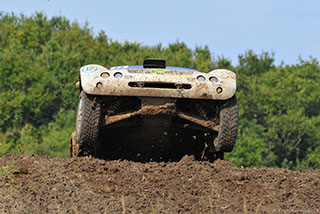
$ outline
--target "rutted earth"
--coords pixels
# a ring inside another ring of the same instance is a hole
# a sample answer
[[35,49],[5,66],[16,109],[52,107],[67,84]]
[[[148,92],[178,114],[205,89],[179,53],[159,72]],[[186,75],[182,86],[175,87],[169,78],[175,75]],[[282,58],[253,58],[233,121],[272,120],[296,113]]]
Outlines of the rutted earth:
[[7,155],[0,158],[0,213],[7,213],[159,213],[320,213],[320,170],[294,171],[262,167],[256,168],[240,168],[227,161],[218,160],[214,163],[194,160],[191,156],[185,156],[178,162],[157,162],[143,163],[128,161],[107,161],[91,158],[65,158],[25,155],[14,156]]

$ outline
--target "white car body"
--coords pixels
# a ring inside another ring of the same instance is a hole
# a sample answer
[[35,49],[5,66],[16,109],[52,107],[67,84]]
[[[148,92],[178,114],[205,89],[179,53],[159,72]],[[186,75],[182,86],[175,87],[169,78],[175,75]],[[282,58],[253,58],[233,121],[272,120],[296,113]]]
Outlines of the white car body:
[[[84,91],[89,94],[94,95],[123,96],[154,97],[182,98],[201,99],[224,100],[231,98],[236,93],[236,75],[231,71],[224,69],[217,69],[207,73],[200,72],[192,69],[173,67],[168,67],[165,69],[157,68],[153,69],[136,66],[121,66],[108,69],[102,66],[94,64],[81,67],[80,72],[81,86]],[[214,81],[210,81],[210,78],[214,78]]]

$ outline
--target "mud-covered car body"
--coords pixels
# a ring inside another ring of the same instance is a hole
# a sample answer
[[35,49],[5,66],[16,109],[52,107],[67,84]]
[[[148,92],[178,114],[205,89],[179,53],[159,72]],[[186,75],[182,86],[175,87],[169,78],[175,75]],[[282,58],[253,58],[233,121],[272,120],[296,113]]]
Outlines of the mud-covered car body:
[[225,100],[230,98],[235,94],[236,88],[236,75],[229,70],[221,69],[214,70],[208,73],[203,73],[192,69],[175,67],[157,68],[143,68],[143,66],[122,66],[114,67],[109,70],[104,67],[97,65],[88,65],[81,68],[81,85],[84,91],[89,94],[115,96],[137,96],[160,97],[182,98],[199,99],[206,99]]
[[207,73],[188,68],[172,67],[166,66],[164,60],[146,60],[142,66],[119,66],[108,69],[102,66],[93,64],[83,66],[80,70],[80,80],[77,85],[80,90],[77,118],[76,131],[73,135],[71,146],[71,152],[73,156],[91,155],[110,159],[127,158],[136,160],[161,159],[172,159],[172,155],[177,158],[185,154],[193,154],[199,159],[204,158],[213,159],[224,153],[232,150],[236,139],[237,131],[238,108],[235,95],[236,89],[236,75],[231,71],[223,69],[217,69]]

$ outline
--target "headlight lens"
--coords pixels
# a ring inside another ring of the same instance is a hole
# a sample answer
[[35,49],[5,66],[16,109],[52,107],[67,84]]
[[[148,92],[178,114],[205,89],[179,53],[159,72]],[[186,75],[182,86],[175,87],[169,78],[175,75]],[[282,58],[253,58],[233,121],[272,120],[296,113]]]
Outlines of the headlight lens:
[[111,75],[109,73],[105,72],[104,72],[99,75],[103,78],[107,78]]
[[97,88],[102,88],[103,84],[100,82],[99,81],[96,85]]
[[197,77],[197,80],[200,82],[204,82],[205,81],[205,77],[200,75],[200,76]]
[[218,79],[214,76],[213,76],[209,78],[210,81],[214,83],[217,83],[218,81]]
[[117,72],[114,74],[114,77],[118,79],[122,78],[123,75],[121,74],[123,73]]

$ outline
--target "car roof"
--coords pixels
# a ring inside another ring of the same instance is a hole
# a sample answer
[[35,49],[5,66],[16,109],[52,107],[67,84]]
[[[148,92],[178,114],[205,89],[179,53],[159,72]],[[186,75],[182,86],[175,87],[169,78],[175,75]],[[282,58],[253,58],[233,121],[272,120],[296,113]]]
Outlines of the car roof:
[[[151,69],[149,68],[143,68],[143,66],[141,65],[127,65],[125,66],[115,66],[110,68],[110,70],[129,69]],[[201,72],[199,71],[194,69],[181,67],[168,66],[167,65],[165,69],[174,70],[179,70],[195,72]],[[164,69],[162,68],[154,68],[157,69]]]

